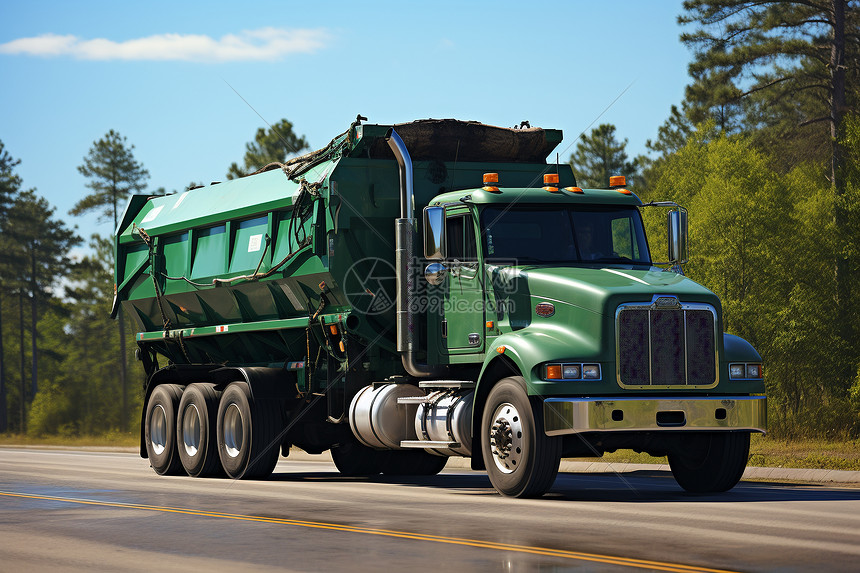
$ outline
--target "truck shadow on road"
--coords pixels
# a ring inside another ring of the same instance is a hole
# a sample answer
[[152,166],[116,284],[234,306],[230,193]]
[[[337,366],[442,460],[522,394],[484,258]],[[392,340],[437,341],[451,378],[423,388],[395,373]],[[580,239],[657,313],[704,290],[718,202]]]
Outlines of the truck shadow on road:
[[694,494],[684,491],[675,481],[670,472],[642,470],[615,474],[611,473],[593,474],[560,474],[553,487],[544,497],[550,499],[584,502],[590,501],[601,502],[611,501],[622,502],[689,502],[693,501],[714,502],[767,502],[822,501],[860,501],[860,489],[840,488],[818,484],[807,484],[743,481],[730,491],[716,494]]
[[[822,501],[860,501],[860,488],[840,487],[831,485],[799,483],[753,482],[744,481],[728,492],[713,494],[690,494],[679,487],[669,472],[642,470],[622,473],[590,473],[586,474],[560,473],[551,490],[541,498],[545,500],[583,502],[722,502],[769,502]],[[348,477],[335,472],[288,472],[273,474],[268,481],[299,482],[328,482],[389,484],[394,486],[444,489],[455,495],[498,496],[485,473],[478,472],[442,474],[434,476],[394,476]]]

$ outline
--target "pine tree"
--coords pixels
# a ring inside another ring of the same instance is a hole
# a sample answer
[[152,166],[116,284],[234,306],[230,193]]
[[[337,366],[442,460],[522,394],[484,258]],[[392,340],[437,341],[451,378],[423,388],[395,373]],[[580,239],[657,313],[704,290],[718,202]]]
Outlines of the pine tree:
[[246,152],[244,156],[244,170],[235,162],[230,165],[227,175],[227,179],[235,179],[260,169],[271,163],[282,163],[292,156],[310,148],[304,136],[298,137],[293,130],[293,124],[285,118],[268,129],[259,128],[256,133],[254,141],[246,144]]
[[[29,300],[29,329],[31,347],[30,382],[29,396],[34,397],[38,391],[38,364],[39,350],[37,326],[41,311],[50,304],[54,296],[57,278],[66,276],[73,264],[68,252],[82,240],[60,220],[54,218],[55,209],[43,198],[36,195],[32,189],[18,193],[8,212],[8,218],[4,234],[8,242],[6,255],[16,262],[11,267],[10,280],[18,288],[20,328],[24,330],[23,311],[24,300]],[[22,401],[27,392],[22,387]],[[22,383],[25,377],[22,362]],[[20,353],[23,357],[23,346]]]
[[[73,215],[78,215],[92,211],[101,212],[100,221],[113,221],[113,230],[117,227],[119,213],[132,193],[143,191],[146,187],[146,181],[149,177],[148,171],[135,160],[133,153],[134,146],[126,144],[126,138],[111,129],[103,138],[94,142],[78,171],[88,179],[86,186],[92,190],[91,194],[84,197],[69,212]],[[127,418],[127,378],[125,340],[124,314],[120,309],[118,324],[120,346],[119,369],[122,398],[121,403],[121,430],[125,429],[124,422]]]
[[626,151],[627,138],[620,142],[615,137],[616,126],[609,124],[602,124],[592,130],[590,134],[583,136],[569,160],[573,167],[578,183],[581,187],[602,188],[609,187],[609,177],[613,175],[624,175],[631,179],[636,176],[638,169],[638,160],[629,161]]
[[4,290],[7,286],[7,277],[9,270],[8,261],[5,256],[7,239],[3,232],[7,224],[9,208],[21,186],[21,179],[14,171],[15,167],[20,164],[20,160],[12,157],[5,149],[4,144],[0,140],[0,433],[8,431],[7,390],[5,351],[3,341],[3,327],[2,306]]

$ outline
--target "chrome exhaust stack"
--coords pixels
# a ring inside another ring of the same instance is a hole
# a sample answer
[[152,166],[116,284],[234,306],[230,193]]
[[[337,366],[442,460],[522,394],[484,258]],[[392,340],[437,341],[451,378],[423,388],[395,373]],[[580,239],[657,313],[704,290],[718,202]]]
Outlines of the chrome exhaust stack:
[[416,232],[416,222],[414,214],[413,168],[409,152],[399,135],[391,127],[384,138],[392,150],[399,165],[400,185],[400,218],[395,220],[396,319],[396,348],[402,359],[403,366],[409,375],[420,378],[437,376],[444,372],[444,368],[434,367],[416,362],[415,355],[415,319],[410,299],[414,291],[416,271],[414,252],[414,243]]

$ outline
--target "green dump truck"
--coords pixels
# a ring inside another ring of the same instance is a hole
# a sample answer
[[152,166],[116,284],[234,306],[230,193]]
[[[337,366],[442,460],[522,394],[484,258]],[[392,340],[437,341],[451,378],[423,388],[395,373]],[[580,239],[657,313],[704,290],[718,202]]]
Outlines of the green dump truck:
[[[440,472],[450,455],[471,458],[472,469],[484,469],[500,494],[518,497],[543,495],[553,484],[561,457],[598,456],[621,448],[667,456],[677,483],[692,492],[724,491],[736,485],[747,464],[750,434],[766,430],[766,405],[760,356],[747,341],[723,332],[721,304],[715,293],[684,277],[680,265],[686,260],[686,210],[673,203],[644,204],[618,180],[611,189],[580,189],[569,165],[547,164],[547,158],[562,139],[562,131],[527,127],[508,129],[454,120],[424,120],[391,126],[362,124],[361,117],[323,149],[245,177],[168,196],[132,196],[116,232],[116,313],[120,306],[137,323],[136,354],[146,373],[140,452],[157,473],[260,478],[271,474],[278,458],[295,446],[313,454],[329,450],[339,471],[347,475],[430,475]],[[666,210],[671,269],[653,263],[640,213],[646,207]]]

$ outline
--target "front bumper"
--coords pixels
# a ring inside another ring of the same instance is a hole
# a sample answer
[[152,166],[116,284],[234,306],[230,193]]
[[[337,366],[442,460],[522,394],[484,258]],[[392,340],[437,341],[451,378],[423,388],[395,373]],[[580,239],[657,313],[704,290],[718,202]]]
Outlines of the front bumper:
[[766,396],[725,396],[701,398],[675,397],[646,399],[640,398],[549,398],[544,401],[544,424],[546,434],[550,436],[588,432],[688,431],[725,431],[738,430],[758,432],[766,432]]

